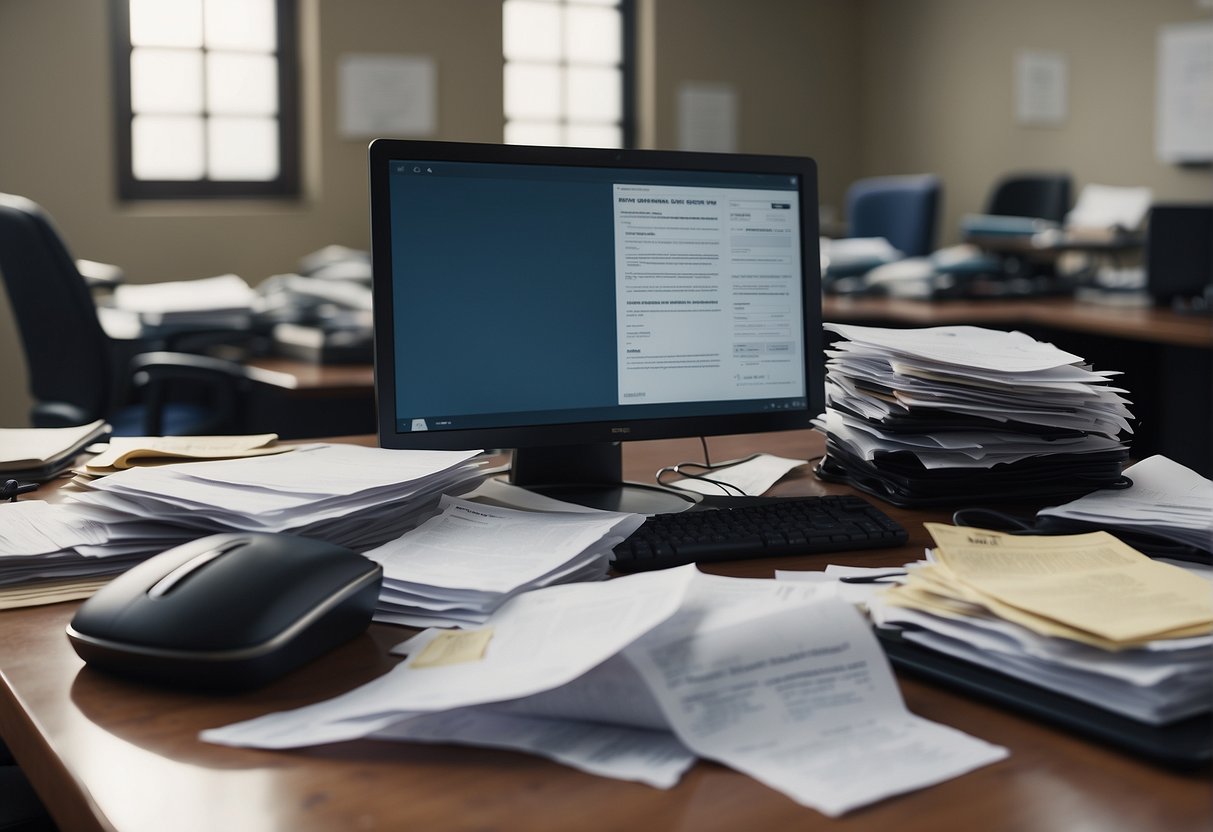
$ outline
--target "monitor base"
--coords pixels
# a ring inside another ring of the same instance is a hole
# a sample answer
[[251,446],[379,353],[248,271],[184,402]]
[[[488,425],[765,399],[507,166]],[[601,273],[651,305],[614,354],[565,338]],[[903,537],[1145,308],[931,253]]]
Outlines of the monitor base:
[[514,449],[509,479],[510,483],[547,497],[601,510],[646,514],[673,513],[684,511],[699,502],[699,495],[680,492],[659,486],[629,482],[622,480],[622,456],[620,444],[616,442],[573,446],[531,447]]
[[546,497],[595,509],[650,515],[681,512],[691,508],[698,502],[697,495],[636,483],[622,483],[615,485],[534,485],[524,486],[528,490]]

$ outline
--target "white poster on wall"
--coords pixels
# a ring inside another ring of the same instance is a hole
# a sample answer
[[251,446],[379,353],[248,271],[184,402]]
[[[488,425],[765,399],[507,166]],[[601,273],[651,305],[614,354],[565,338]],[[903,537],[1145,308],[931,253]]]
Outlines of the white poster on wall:
[[679,142],[680,150],[729,153],[737,150],[737,94],[732,86],[724,84],[689,82],[681,85],[678,91]]
[[340,57],[338,70],[339,118],[339,133],[342,138],[361,139],[380,137],[421,137],[435,135],[437,126],[436,65],[431,57],[387,54],[348,54]]
[[1156,117],[1156,152],[1160,161],[1171,163],[1213,162],[1213,21],[1165,26],[1160,29],[1158,42]]
[[1016,111],[1017,122],[1022,125],[1039,126],[1059,126],[1066,120],[1068,108],[1068,64],[1064,54],[1054,51],[1024,49],[1017,51],[1015,61]]

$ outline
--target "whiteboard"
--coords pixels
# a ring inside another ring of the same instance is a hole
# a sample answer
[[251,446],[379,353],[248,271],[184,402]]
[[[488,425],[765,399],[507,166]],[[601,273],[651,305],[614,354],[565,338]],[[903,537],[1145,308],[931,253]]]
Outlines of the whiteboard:
[[1159,29],[1157,78],[1156,151],[1160,161],[1171,163],[1213,163],[1213,21],[1165,26]]

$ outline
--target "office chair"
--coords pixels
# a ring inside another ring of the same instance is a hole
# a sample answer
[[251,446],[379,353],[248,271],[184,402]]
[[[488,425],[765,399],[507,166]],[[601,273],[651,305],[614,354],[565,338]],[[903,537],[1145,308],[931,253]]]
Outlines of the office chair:
[[[112,342],[101,326],[91,293],[48,215],[34,201],[0,193],[0,269],[22,340],[34,404],[29,418],[33,427],[58,427],[84,424],[103,418],[110,422],[115,435],[194,435],[235,432],[239,427],[239,406],[249,378],[241,365],[200,355],[159,351],[136,357],[129,367],[118,367]],[[129,387],[144,393],[144,404],[129,404],[120,398]],[[173,399],[185,389],[189,398]]]
[[996,183],[991,192],[985,213],[989,215],[1038,218],[1061,224],[1070,208],[1072,181],[1068,173],[1022,173],[1006,175]]
[[882,237],[906,257],[922,257],[930,254],[934,247],[942,185],[940,180],[935,174],[878,177],[858,180],[848,189],[846,198],[849,237]]

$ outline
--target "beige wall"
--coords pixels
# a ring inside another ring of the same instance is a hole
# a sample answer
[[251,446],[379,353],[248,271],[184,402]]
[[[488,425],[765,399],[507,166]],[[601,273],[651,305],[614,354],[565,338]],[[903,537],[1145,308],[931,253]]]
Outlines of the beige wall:
[[[1151,186],[1157,199],[1213,199],[1213,173],[1159,163],[1154,155],[1154,119],[1156,44],[1160,25],[1211,18],[1197,10],[1195,0],[914,0],[866,0],[859,42],[862,69],[861,176],[936,171],[945,182],[941,243],[956,242],[960,215],[981,210],[992,181],[1003,172],[1027,169],[1069,170],[1079,188],[1086,183]],[[1015,124],[1014,56],[1020,48],[1060,51],[1068,61],[1069,118],[1059,127],[1028,127]]]
[[[1153,157],[1154,46],[1159,24],[1206,18],[1191,0],[843,0],[640,0],[648,122],[642,133],[654,147],[678,147],[676,101],[679,84],[690,81],[731,83],[740,95],[740,151],[805,154],[818,159],[823,202],[838,207],[847,184],[862,175],[933,170],[945,178],[945,230],[955,229],[959,213],[978,209],[994,176],[1016,168],[1069,168],[1080,183],[1149,184],[1160,198],[1213,197],[1213,174],[1158,164]],[[336,60],[342,53],[381,51],[432,55],[439,70],[439,139],[498,142],[501,128],[500,15],[497,0],[302,0],[307,197],[299,202],[120,205],[113,196],[107,3],[97,0],[0,0],[0,190],[29,196],[51,212],[76,256],[120,263],[134,282],[200,277],[232,271],[253,282],[293,267],[299,256],[327,243],[368,245],[364,143],[339,139],[335,131]],[[1012,67],[1016,48],[1060,49],[1069,57],[1071,117],[1062,128],[1022,128],[1013,124]],[[21,353],[4,295],[0,291],[0,425],[23,425],[28,404]]]
[[732,85],[738,97],[738,149],[743,152],[807,155],[817,159],[821,197],[825,204],[839,206],[846,185],[859,174],[859,74],[855,59],[862,4],[846,0],[654,0],[654,33],[652,134],[654,147],[675,149],[679,146],[677,100],[679,87],[686,82],[712,82]]

